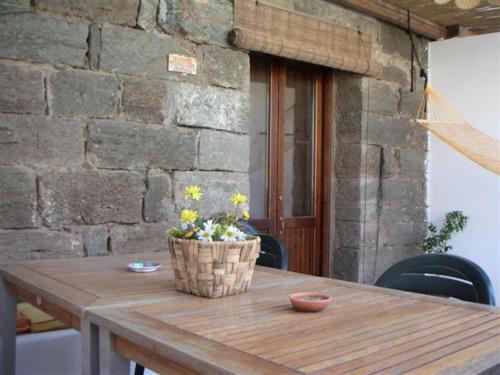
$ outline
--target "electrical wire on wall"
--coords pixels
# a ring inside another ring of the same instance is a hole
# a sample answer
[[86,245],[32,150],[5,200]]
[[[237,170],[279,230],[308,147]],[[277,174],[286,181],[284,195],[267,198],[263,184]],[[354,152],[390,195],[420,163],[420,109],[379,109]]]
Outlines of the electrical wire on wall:
[[411,28],[411,12],[407,9],[407,32],[409,36],[411,45],[411,64],[410,71],[411,79],[410,92],[414,92],[414,70],[415,72],[414,66],[416,61],[420,69],[420,74],[419,72],[420,77],[424,79],[424,90],[427,86],[428,80],[427,72],[421,63],[418,53],[416,49]]

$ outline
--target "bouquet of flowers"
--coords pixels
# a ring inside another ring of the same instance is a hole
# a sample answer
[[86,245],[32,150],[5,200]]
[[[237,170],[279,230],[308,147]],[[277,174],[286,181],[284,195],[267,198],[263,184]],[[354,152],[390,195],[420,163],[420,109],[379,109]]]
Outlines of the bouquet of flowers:
[[195,185],[190,185],[185,188],[184,193],[184,198],[186,204],[180,215],[180,228],[174,227],[167,231],[167,236],[176,238],[197,240],[206,242],[221,241],[227,242],[242,241],[247,240],[247,235],[238,228],[235,224],[241,219],[248,220],[249,216],[247,203],[249,198],[246,195],[238,193],[233,194],[231,198],[231,202],[235,209],[233,213],[220,213],[207,218],[201,217],[195,207],[202,198],[203,194],[200,187]]

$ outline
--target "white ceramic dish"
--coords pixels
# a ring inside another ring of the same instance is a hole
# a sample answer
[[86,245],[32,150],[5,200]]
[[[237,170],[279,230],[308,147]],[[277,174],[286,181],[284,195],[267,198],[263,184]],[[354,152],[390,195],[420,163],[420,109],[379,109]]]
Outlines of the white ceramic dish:
[[162,267],[161,264],[146,260],[142,261],[138,261],[128,263],[128,269],[134,272],[145,273],[149,272],[153,272],[157,270]]

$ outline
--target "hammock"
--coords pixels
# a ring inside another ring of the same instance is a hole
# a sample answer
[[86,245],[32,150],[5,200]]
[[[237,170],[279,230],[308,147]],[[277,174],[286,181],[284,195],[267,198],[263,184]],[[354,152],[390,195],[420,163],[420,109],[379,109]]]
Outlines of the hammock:
[[500,176],[500,141],[489,136],[481,132],[470,125],[429,86],[424,91],[424,96],[417,115],[417,122],[448,144],[477,164],[494,173]]

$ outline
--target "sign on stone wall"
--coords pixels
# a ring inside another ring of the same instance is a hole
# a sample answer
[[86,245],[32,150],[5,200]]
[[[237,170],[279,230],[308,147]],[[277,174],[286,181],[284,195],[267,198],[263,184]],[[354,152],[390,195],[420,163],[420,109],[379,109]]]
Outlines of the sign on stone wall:
[[196,75],[197,67],[197,62],[196,58],[188,56],[176,54],[169,54],[168,57],[168,71],[181,73],[186,74]]

